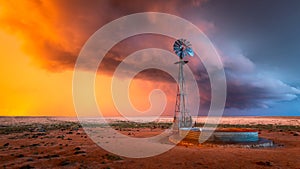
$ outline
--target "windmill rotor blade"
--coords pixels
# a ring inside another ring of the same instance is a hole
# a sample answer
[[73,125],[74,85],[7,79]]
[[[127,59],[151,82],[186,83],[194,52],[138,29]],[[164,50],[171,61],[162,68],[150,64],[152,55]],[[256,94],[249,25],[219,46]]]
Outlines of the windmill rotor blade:
[[194,56],[194,53],[191,47],[191,43],[185,39],[179,39],[177,40],[176,40],[173,46],[173,49],[176,54],[177,55],[182,59],[186,56]]

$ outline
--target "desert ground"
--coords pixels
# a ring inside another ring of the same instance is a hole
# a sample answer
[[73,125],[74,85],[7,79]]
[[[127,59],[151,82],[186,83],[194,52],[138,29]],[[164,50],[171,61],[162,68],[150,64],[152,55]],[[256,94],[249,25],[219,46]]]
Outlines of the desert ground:
[[[275,143],[275,147],[261,148],[245,148],[215,144],[179,145],[164,153],[156,156],[145,158],[129,158],[110,153],[104,150],[91,140],[79,123],[75,121],[64,121],[51,118],[42,117],[38,118],[22,118],[2,117],[0,120],[0,168],[96,168],[111,169],[116,168],[145,169],[168,168],[172,169],[193,168],[215,168],[219,169],[242,168],[283,168],[300,169],[300,117],[226,117],[222,119],[220,127],[241,127],[254,128],[259,131],[259,136],[271,140]],[[111,125],[117,131],[127,136],[134,137],[150,137],[159,134],[169,127],[171,123],[133,123],[121,121],[123,122],[116,122]],[[158,142],[160,144],[173,144],[166,139]],[[202,121],[198,121],[200,125]]]

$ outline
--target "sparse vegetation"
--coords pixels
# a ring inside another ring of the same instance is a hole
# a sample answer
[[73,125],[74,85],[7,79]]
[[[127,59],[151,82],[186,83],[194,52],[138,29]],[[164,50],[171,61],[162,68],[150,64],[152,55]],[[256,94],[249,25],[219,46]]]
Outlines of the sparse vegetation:
[[76,129],[81,128],[81,125],[79,123],[73,122],[63,122],[63,123],[45,124],[35,123],[31,124],[19,125],[13,125],[5,126],[1,125],[0,128],[0,134],[21,133],[24,132],[45,132],[51,130],[60,130],[65,129],[63,130],[70,129]]
[[102,158],[112,161],[124,160],[119,156],[110,154],[104,154],[106,155],[102,156]]
[[110,126],[117,129],[122,128],[120,129],[129,128],[159,128],[166,129],[171,127],[172,123],[166,123],[150,122],[142,123],[126,121],[116,121],[118,122],[111,123]]
[[[108,124],[87,123],[81,124],[78,122],[68,122],[49,124],[42,124],[36,123],[32,124],[18,125],[0,126],[0,134],[20,133],[25,132],[41,132],[33,136],[36,137],[43,135],[43,132],[54,130],[76,130],[82,127],[94,128],[99,127],[111,127],[117,130],[123,130],[135,128],[135,129],[142,128],[149,128],[154,129],[158,128],[163,129],[167,129],[171,127],[173,123],[161,122],[150,122],[142,123],[126,121],[118,121]],[[248,128],[260,130],[265,130],[285,132],[286,131],[300,131],[300,126],[285,125],[263,124],[219,124],[218,127],[223,128]],[[203,127],[205,123],[197,123],[195,127]],[[214,126],[209,124],[206,126]],[[68,134],[72,133],[70,131]]]

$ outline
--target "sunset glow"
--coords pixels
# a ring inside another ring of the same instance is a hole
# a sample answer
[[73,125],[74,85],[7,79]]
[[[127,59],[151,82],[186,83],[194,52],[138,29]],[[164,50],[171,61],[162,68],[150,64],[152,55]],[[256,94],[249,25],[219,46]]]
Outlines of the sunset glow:
[[[155,3],[131,0],[131,3],[124,3],[120,1],[91,1],[87,3],[83,1],[76,1],[72,2],[55,0],[47,1],[8,1],[2,0],[0,4],[0,52],[1,56],[0,69],[0,116],[76,116],[72,95],[72,81],[75,63],[81,49],[90,36],[107,23],[125,15],[141,12],[162,12],[178,16],[188,20],[202,30],[215,45],[224,65],[228,89],[225,115],[262,115],[289,115],[300,115],[299,99],[300,91],[300,80],[297,71],[297,60],[299,53],[293,46],[298,43],[295,35],[290,35],[289,32],[296,32],[297,26],[291,26],[292,22],[279,18],[275,23],[279,25],[286,25],[286,31],[277,30],[268,17],[252,19],[252,15],[241,15],[231,13],[221,7],[227,5],[214,6],[216,13],[207,10],[212,2],[204,0],[193,0],[186,3],[181,1],[155,1]],[[111,81],[114,70],[126,56],[140,49],[155,47],[165,49],[172,52],[173,38],[155,35],[146,35],[127,38],[115,46],[108,52],[100,66],[95,83],[96,98],[102,113],[106,116],[118,116],[119,114],[114,105],[111,95]],[[163,74],[155,72],[140,73],[133,81],[130,88],[130,98],[134,107],[140,111],[146,111],[150,106],[149,95],[153,89],[160,89],[164,91],[168,100],[164,115],[173,115],[176,92],[176,86],[173,80]],[[210,82],[205,68],[200,59],[192,58],[189,66],[196,77],[201,98],[201,109],[194,114],[205,115],[209,109],[211,93]],[[258,29],[260,23],[267,24]],[[154,22],[158,18],[148,18]],[[200,58],[209,58],[209,56],[200,56]],[[281,18],[286,18],[283,12]],[[238,10],[235,12],[246,13]],[[265,11],[259,11],[262,15]]]

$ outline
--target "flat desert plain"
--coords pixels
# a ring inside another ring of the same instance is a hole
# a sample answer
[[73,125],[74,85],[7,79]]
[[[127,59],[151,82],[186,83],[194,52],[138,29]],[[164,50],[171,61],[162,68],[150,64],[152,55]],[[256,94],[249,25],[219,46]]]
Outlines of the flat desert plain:
[[[300,169],[300,117],[226,117],[222,118],[221,123],[222,127],[243,127],[254,128],[259,131],[259,136],[271,140],[275,143],[275,147],[263,148],[245,148],[222,145],[205,144],[193,145],[177,145],[165,153],[156,156],[144,158],[133,158],[123,157],[106,151],[99,146],[87,135],[85,131],[78,122],[45,117],[18,118],[10,117],[2,117],[0,120],[0,168],[75,168],[116,169],[120,168],[141,169],[151,169],[162,168],[166,169],[199,168],[227,169],[234,168],[252,169],[261,168],[283,168]],[[140,138],[141,137],[150,137],[159,134],[171,125],[167,123],[154,123],[129,125],[125,122],[119,122],[112,125],[117,131],[127,136]],[[157,141],[158,144],[172,145],[167,138]],[[203,119],[198,119],[199,124]]]

